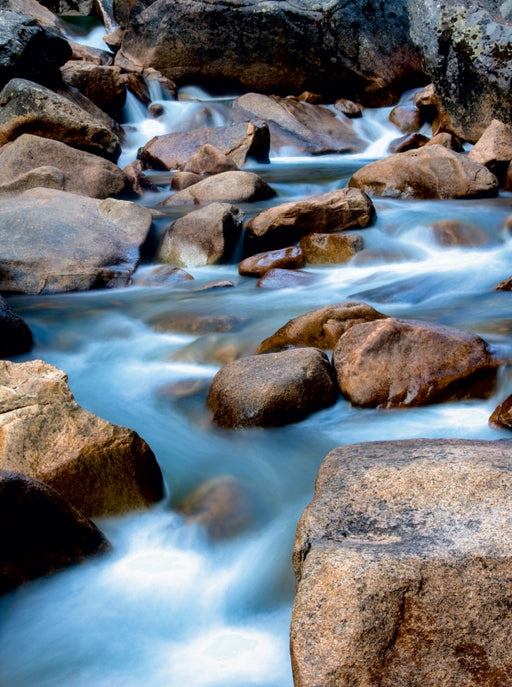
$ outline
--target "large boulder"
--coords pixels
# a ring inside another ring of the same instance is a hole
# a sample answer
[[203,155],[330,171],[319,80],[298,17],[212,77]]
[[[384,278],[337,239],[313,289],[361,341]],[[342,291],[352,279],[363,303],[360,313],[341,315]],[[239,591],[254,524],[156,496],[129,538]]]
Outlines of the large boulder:
[[271,137],[271,151],[277,153],[281,147],[289,147],[301,154],[344,153],[353,153],[362,151],[367,145],[356,135],[352,122],[348,117],[336,116],[334,112],[325,107],[300,101],[293,98],[279,98],[275,96],[270,97],[259,93],[248,93],[236,99],[233,104],[234,119],[248,120],[263,120],[268,123]]
[[425,322],[404,321],[391,318],[362,324],[351,328],[339,338],[333,354],[333,362],[341,391],[352,404],[364,407],[407,407],[460,398],[485,398],[492,392],[499,362],[492,354],[487,343],[477,335],[450,327],[433,325]]
[[241,234],[244,215],[239,209],[227,203],[212,203],[203,208],[191,212],[172,223],[164,233],[156,256],[160,261],[183,267],[201,266],[218,263],[227,260],[232,254]]
[[173,206],[196,205],[214,202],[245,203],[266,200],[276,195],[273,189],[254,172],[242,171],[227,171],[207,177],[170,196],[163,202],[163,206]]
[[58,141],[29,134],[23,134],[12,142],[0,147],[0,192],[8,192],[44,186],[42,175],[45,171],[51,175],[51,170],[55,170],[53,177],[59,179],[59,186],[53,185],[61,190],[101,199],[111,196],[126,193],[129,189],[127,176],[113,163],[101,157],[77,149]]
[[0,470],[0,572],[0,594],[4,594],[28,580],[51,573],[91,555],[109,550],[109,543],[94,524],[66,502],[58,493],[48,486],[23,474]]
[[73,398],[64,372],[39,360],[18,364],[0,360],[0,468],[24,474],[48,484],[84,515],[93,517],[147,507],[163,497],[163,489],[161,472],[150,448],[136,432],[108,422],[79,406]]
[[385,318],[386,316],[365,303],[355,302],[342,302],[336,304],[328,305],[306,313],[290,320],[272,335],[267,338],[259,345],[257,352],[278,351],[292,346],[307,347],[314,347],[328,350],[334,348],[341,335],[354,326],[363,323]]
[[417,440],[409,441],[364,443],[336,449],[325,458],[318,474],[313,502],[304,511],[297,529],[293,558],[297,585],[291,628],[291,653],[295,687],[367,687],[372,684],[393,687],[476,687],[511,684],[510,633],[512,626],[512,539],[509,523],[512,501],[512,445],[507,441]]
[[13,78],[18,77],[32,80],[50,85],[58,81],[60,77],[59,67],[68,60],[71,53],[71,49],[67,41],[51,29],[43,27],[32,17],[22,12],[11,9],[0,7],[0,89]]
[[3,297],[0,296],[0,358],[6,358],[21,354],[30,351],[33,345],[33,339],[32,334],[29,328],[22,318],[13,311]]
[[491,171],[501,180],[505,177],[507,168],[512,159],[512,125],[503,123],[495,118],[485,130],[474,146],[469,152],[468,157],[486,166]]
[[0,243],[2,247],[0,258],[0,291],[35,293],[52,293],[128,284],[139,259],[139,249],[147,237],[153,219],[150,211],[131,202],[112,199],[98,200],[56,190],[37,188],[20,194],[2,197],[0,208]]
[[512,55],[510,48],[512,41],[512,13],[508,2],[501,3],[496,0],[454,0],[448,3],[433,3],[428,0],[407,0],[409,12],[411,38],[421,52],[426,71],[434,83],[436,94],[438,98],[441,124],[465,140],[475,142],[492,120],[497,118],[507,124],[512,124],[511,94],[512,80]]
[[200,150],[203,145],[210,144],[232,159],[238,167],[243,167],[248,157],[264,164],[269,162],[270,137],[267,124],[262,122],[238,123],[228,127],[208,127],[154,137],[138,152],[138,158],[145,162],[151,168],[163,170],[174,170],[184,168],[190,158]]
[[121,74],[120,68],[107,65],[100,65],[85,61],[71,60],[62,65],[61,72],[63,80],[68,84],[76,88],[101,109],[106,112],[112,117],[118,118],[126,101],[126,75]]
[[357,228],[363,228],[371,224],[375,217],[375,210],[371,200],[365,193],[357,189],[344,188],[304,199],[300,201],[290,201],[263,211],[249,221],[246,228],[245,251],[248,255],[289,246],[299,241],[304,235],[315,232],[328,233]]
[[389,104],[407,87],[423,77],[418,54],[409,39],[409,25],[405,2],[393,0],[385,4],[363,0],[347,3],[342,0],[329,1],[247,0],[229,0],[221,4],[198,0],[158,0],[134,18],[124,37],[115,61],[126,69],[154,67],[178,83],[199,83],[207,88],[218,87],[285,95],[301,93],[306,90],[336,97],[344,96],[372,105]]
[[462,154],[457,153],[440,145],[432,145],[392,155],[364,166],[354,173],[349,182],[349,187],[362,189],[370,195],[397,198],[443,199],[488,197],[497,195],[499,185],[498,180],[486,167]]
[[22,134],[27,133],[58,140],[85,151],[102,156],[114,162],[118,160],[121,150],[119,138],[102,122],[90,116],[87,112],[64,97],[45,87],[24,79],[16,78],[8,82],[0,93],[0,146],[12,141]]
[[313,412],[334,404],[338,396],[332,369],[325,354],[315,348],[304,348],[275,353],[246,357],[227,364],[215,376],[211,384],[207,399],[215,423],[224,428],[229,429],[253,426],[278,426],[300,421]]

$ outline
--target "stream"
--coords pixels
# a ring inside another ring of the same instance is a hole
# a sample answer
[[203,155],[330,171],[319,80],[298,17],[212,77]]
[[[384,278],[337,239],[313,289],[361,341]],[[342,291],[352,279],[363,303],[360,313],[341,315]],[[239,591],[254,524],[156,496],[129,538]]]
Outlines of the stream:
[[[149,510],[95,521],[114,546],[112,552],[19,588],[0,600],[0,686],[12,687],[292,687],[287,635],[295,587],[290,554],[300,513],[312,496],[315,476],[322,459],[333,448],[355,442],[430,437],[501,439],[508,433],[488,427],[489,414],[512,392],[512,376],[503,367],[493,397],[485,401],[456,402],[411,409],[389,410],[352,408],[344,399],[299,423],[281,428],[225,431],[213,425],[205,400],[209,383],[228,355],[248,353],[286,321],[309,310],[345,300],[361,300],[389,315],[451,325],[481,334],[505,359],[512,355],[512,294],[493,290],[497,283],[512,275],[512,233],[504,224],[511,211],[511,194],[501,193],[497,199],[454,201],[402,201],[376,198],[377,223],[361,232],[366,248],[347,265],[305,267],[316,277],[309,286],[274,290],[256,287],[256,280],[238,276],[237,263],[188,269],[194,280],[167,287],[133,285],[124,289],[55,295],[9,297],[8,302],[32,327],[35,349],[15,361],[40,358],[66,371],[76,402],[109,421],[135,429],[151,446],[163,471],[167,494],[165,500]],[[299,157],[294,150],[281,150],[268,165],[249,165],[279,193],[276,199],[242,207],[249,217],[270,205],[343,187],[357,168],[385,154],[389,141],[401,135],[388,121],[389,108],[366,112],[354,124],[369,143],[364,154]],[[130,96],[125,111],[126,140],[120,167],[134,160],[137,148],[157,134],[229,122],[229,98],[213,98],[193,87],[181,90],[179,100],[170,100],[153,84],[151,97],[165,108],[162,120],[150,119],[146,108]],[[211,541],[198,525],[185,525],[175,506],[195,488],[221,475],[235,478],[247,494],[251,518],[245,530],[228,541]],[[469,222],[480,230],[478,247],[446,247],[436,243],[432,222],[453,219]],[[154,172],[152,176],[160,191],[146,194],[140,202],[154,208],[169,195],[170,173]],[[151,322],[168,313],[176,320],[175,331],[155,331]],[[234,288],[198,289],[219,280],[232,280]],[[168,210],[155,224],[158,233],[176,216]],[[145,258],[135,278],[155,267]],[[206,323],[202,333],[187,325],[196,319]]]

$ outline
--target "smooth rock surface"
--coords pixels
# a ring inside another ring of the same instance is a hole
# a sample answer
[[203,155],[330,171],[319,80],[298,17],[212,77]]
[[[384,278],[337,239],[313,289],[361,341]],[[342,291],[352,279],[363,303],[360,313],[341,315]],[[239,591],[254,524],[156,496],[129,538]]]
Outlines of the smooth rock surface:
[[301,248],[297,246],[293,246],[287,248],[256,254],[244,259],[239,263],[238,270],[240,275],[247,276],[260,277],[271,269],[296,269],[304,266],[305,262],[305,257]]
[[311,233],[300,239],[300,246],[308,264],[342,264],[346,263],[358,252],[364,249],[364,243],[363,238],[358,235],[346,233],[340,233],[336,232],[331,234],[317,233]]
[[189,205],[195,205],[214,202],[243,203],[269,199],[276,195],[272,188],[256,174],[252,172],[242,171],[227,171],[207,177],[168,197],[162,204],[167,207]]

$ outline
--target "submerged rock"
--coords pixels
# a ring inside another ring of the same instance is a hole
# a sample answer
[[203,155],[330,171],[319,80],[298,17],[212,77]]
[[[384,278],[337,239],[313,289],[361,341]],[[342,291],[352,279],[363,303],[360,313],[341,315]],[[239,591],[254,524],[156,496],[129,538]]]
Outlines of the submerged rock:
[[64,372],[39,360],[20,364],[0,360],[0,468],[25,474],[50,486],[84,515],[93,517],[147,507],[163,497],[162,476],[154,455],[149,447],[136,432],[107,422],[79,406],[67,386],[67,378]]
[[476,335],[450,327],[387,318],[383,320],[356,325],[340,337],[334,350],[333,361],[339,385],[344,396],[356,406],[371,407],[409,407],[453,399],[488,397],[493,390],[499,361],[493,357],[486,342]]
[[300,421],[313,412],[334,404],[338,396],[332,369],[325,354],[315,348],[304,348],[287,351],[246,357],[227,364],[215,376],[210,387],[207,402],[213,414],[213,421],[223,428],[230,429],[254,426],[279,426]]
[[23,193],[4,197],[0,206],[0,240],[2,247],[0,258],[0,289],[4,291],[30,293],[53,293],[127,284],[139,261],[139,249],[146,238],[152,222],[150,211],[131,202],[111,199],[99,200],[51,189],[37,188]]
[[265,272],[259,279],[256,284],[257,288],[277,289],[292,288],[298,288],[307,286],[316,280],[315,274],[298,269],[272,268]]
[[295,687],[315,687],[335,684],[339,687],[364,687],[375,684],[397,687],[476,687],[511,684],[510,658],[512,539],[508,522],[512,506],[512,447],[509,441],[413,440],[409,441],[363,443],[336,449],[326,457],[317,476],[314,499],[303,513],[297,529],[293,556],[297,587],[291,626],[291,653]]
[[59,494],[47,485],[28,476],[10,471],[0,470],[0,537],[2,544],[0,551],[0,594],[4,594],[27,581],[53,572],[82,560],[86,557],[106,551],[110,548],[108,541],[94,524],[66,502]]

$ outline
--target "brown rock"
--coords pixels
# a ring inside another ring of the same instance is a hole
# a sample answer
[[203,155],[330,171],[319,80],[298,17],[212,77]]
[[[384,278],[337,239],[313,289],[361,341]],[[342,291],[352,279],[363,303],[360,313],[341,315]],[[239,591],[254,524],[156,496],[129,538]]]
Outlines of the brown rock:
[[467,247],[483,246],[489,244],[489,239],[485,231],[478,226],[470,223],[456,220],[446,220],[435,222],[432,226],[435,240],[439,244],[446,247],[462,246]]
[[375,212],[372,202],[365,193],[355,189],[344,188],[308,198],[304,200],[287,202],[261,212],[248,222],[246,228],[245,251],[248,255],[267,250],[272,250],[288,246],[297,242],[305,235],[313,232],[330,233],[346,229],[363,228],[374,222]]
[[201,266],[218,263],[230,257],[240,237],[244,215],[238,207],[225,203],[213,203],[203,208],[191,212],[172,223],[163,235],[157,254],[157,259],[179,267],[196,266]]
[[175,194],[170,196],[162,204],[168,207],[174,206],[193,205],[215,202],[242,203],[270,199],[276,194],[256,173],[244,171],[228,171],[207,177]]
[[295,269],[304,266],[305,262],[305,258],[302,249],[297,246],[290,247],[257,254],[244,259],[240,263],[238,269],[240,275],[245,276],[249,276],[260,277],[271,269],[277,268],[288,269]]
[[235,100],[232,107],[234,117],[239,120],[265,120],[269,126],[272,152],[276,152],[283,146],[293,146],[299,153],[318,154],[336,152],[360,152],[366,146],[355,134],[352,123],[347,119],[340,119],[330,110],[325,107],[291,99],[265,95],[258,93],[247,93]]
[[391,141],[388,147],[388,152],[392,153],[392,154],[404,152],[415,149],[420,148],[429,143],[430,139],[422,134],[416,133],[410,133]]
[[503,181],[506,171],[512,158],[512,126],[503,123],[495,118],[485,130],[468,154],[468,158],[486,166],[492,172],[501,180]]
[[476,687],[512,684],[512,667],[510,659],[512,544],[508,524],[512,501],[512,448],[509,441],[415,440],[411,441],[363,443],[336,449],[325,458],[317,477],[314,499],[304,512],[298,526],[293,556],[297,587],[291,626],[291,654],[295,687],[335,686],[340,687],[441,687]]
[[428,146],[435,145],[440,145],[456,152],[464,152],[464,149],[461,143],[459,138],[452,134],[448,132],[441,131],[432,136],[432,138],[424,145]]
[[393,123],[401,131],[405,134],[408,133],[412,133],[418,131],[421,127],[423,123],[423,119],[420,111],[417,107],[413,108],[402,106],[395,106],[391,111],[389,115],[389,121]]
[[144,507],[156,502],[163,496],[162,479],[159,467],[150,448],[134,431],[109,423],[78,406],[66,384],[67,378],[63,371],[38,360],[20,364],[4,361],[0,363],[0,468],[22,473],[48,484],[85,515],[92,517]]
[[258,162],[269,163],[270,138],[267,124],[263,122],[238,123],[228,127],[209,127],[155,137],[139,150],[138,157],[154,169],[169,170],[181,169],[194,154],[205,144],[211,144],[232,159],[238,167],[242,168],[247,159],[251,158]]
[[213,175],[228,171],[238,170],[236,163],[224,153],[210,144],[204,144],[188,161],[184,167],[184,172],[190,172],[195,174],[204,176]]
[[[101,157],[77,149],[58,141],[28,134],[23,134],[14,141],[5,145],[0,148],[0,191],[8,192],[21,191],[39,186],[46,186],[44,174],[48,175],[50,187],[95,198],[103,198],[128,192],[128,178],[116,165]],[[52,185],[52,179],[57,181]]]
[[279,289],[306,286],[312,283],[315,279],[315,275],[311,273],[295,269],[272,268],[263,274],[256,284],[257,288]]
[[414,104],[420,111],[426,121],[432,121],[437,114],[438,106],[438,99],[435,93],[434,86],[432,83],[423,88],[414,95]]
[[339,99],[335,101],[334,106],[335,109],[341,112],[348,117],[353,118],[358,118],[362,116],[364,108],[359,104],[347,99]]
[[228,364],[216,374],[210,387],[207,402],[212,412],[215,423],[224,428],[229,429],[252,426],[279,426],[302,420],[311,413],[334,404],[338,395],[331,368],[325,354],[316,349],[306,348],[255,356],[249,356]]
[[171,181],[171,189],[177,191],[181,191],[186,189],[200,181],[202,177],[200,175],[190,172],[182,171],[178,171],[173,174]]
[[501,428],[512,429],[512,396],[509,396],[494,410],[489,420],[490,425],[496,428]]
[[123,76],[119,67],[100,65],[82,61],[70,60],[61,67],[62,78],[68,84],[76,88],[101,109],[112,117],[118,118],[126,100],[126,80]]
[[308,103],[315,104],[321,104],[323,101],[323,97],[317,93],[313,93],[310,91],[305,91],[295,98],[292,96],[288,96],[288,98],[296,99],[296,100]]
[[300,246],[304,254],[306,261],[311,264],[343,264],[348,262],[355,254],[363,249],[364,245],[363,239],[357,235],[339,232],[330,234],[316,233],[311,233],[300,239]]
[[355,325],[388,317],[364,303],[341,302],[323,307],[306,313],[289,321],[275,333],[263,341],[257,349],[257,353],[282,350],[291,346],[299,346],[314,347],[324,349],[333,349],[341,335]]
[[157,188],[145,174],[144,175],[145,168],[140,160],[136,160],[133,162],[126,166],[123,171],[127,179],[129,185],[131,189],[135,194],[142,195],[145,189],[156,192]]
[[456,153],[442,146],[436,145],[393,155],[387,158],[373,162],[359,169],[350,179],[349,186],[359,188],[371,195],[398,198],[428,198],[435,199],[488,197],[497,195],[498,189],[498,180],[487,168],[461,154]]
[[499,361],[493,358],[485,341],[476,335],[449,327],[388,318],[384,320],[359,325],[352,328],[339,339],[333,354],[333,362],[341,391],[353,405],[367,407],[402,407],[415,406],[453,399],[487,397],[493,389]]
[[138,263],[140,247],[147,237],[152,220],[150,211],[131,202],[111,199],[99,200],[51,189],[36,188],[17,195],[3,197],[0,206],[0,241],[2,248],[0,259],[0,290],[27,293],[51,293],[127,285]]
[[253,510],[254,506],[251,502],[251,495],[245,487],[235,478],[228,476],[221,476],[207,482],[199,487],[178,504],[177,511],[183,515],[186,524],[195,524],[204,527],[211,539],[218,540],[231,538],[248,528],[255,517]]
[[46,138],[55,139],[80,149],[106,158],[114,162],[118,159],[121,149],[119,138],[101,122],[91,117],[88,113],[65,98],[42,86],[22,79],[12,79],[0,93],[0,146],[15,139],[25,132]]
[[510,277],[503,280],[495,286],[495,290],[506,291],[512,291],[512,277]]
[[0,555],[0,595],[31,579],[48,574],[92,555],[109,550],[109,543],[95,525],[71,506],[55,491],[43,483],[18,473],[0,470],[0,516],[2,545]]

